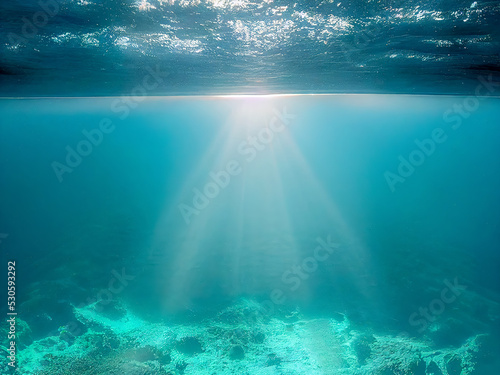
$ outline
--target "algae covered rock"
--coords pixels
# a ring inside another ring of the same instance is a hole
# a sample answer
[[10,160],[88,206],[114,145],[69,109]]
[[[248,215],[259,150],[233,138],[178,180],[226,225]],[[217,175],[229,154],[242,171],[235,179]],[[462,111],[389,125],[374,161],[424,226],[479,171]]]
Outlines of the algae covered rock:
[[266,366],[278,366],[281,364],[282,360],[282,359],[275,354],[273,353],[272,353],[268,355],[266,363]]
[[411,364],[410,369],[410,373],[413,375],[426,375],[426,364],[424,360],[420,359],[417,360]]
[[158,359],[160,363],[164,365],[169,364],[171,363],[172,359],[170,353],[166,352],[165,353],[161,353],[160,357]]
[[230,351],[229,356],[231,360],[242,360],[245,356],[245,352],[243,348],[239,345],[235,346],[233,346]]
[[443,375],[442,371],[434,361],[431,361],[427,366],[426,370],[427,374],[428,375]]
[[475,356],[476,357],[476,361],[481,362],[490,362],[499,359],[498,353],[500,353],[500,341],[492,335],[486,334],[480,334],[475,339],[475,343],[477,347],[477,352]]
[[198,338],[189,336],[185,337],[184,337],[177,341],[175,345],[177,350],[182,353],[188,355],[193,355],[198,353],[202,353],[204,351],[200,342]]
[[132,361],[133,362],[129,362],[122,364],[114,373],[113,371],[113,375],[121,375],[125,374],[130,375],[155,375],[155,374],[151,368],[146,365],[143,364],[138,362]]
[[256,344],[260,344],[264,343],[265,339],[265,334],[262,332],[254,332],[252,335],[252,342]]
[[89,334],[86,338],[91,348],[93,348],[93,352],[97,355],[106,355],[114,350],[118,349],[120,345],[120,341],[118,337],[114,334],[110,332],[105,333],[97,333]]
[[446,365],[446,369],[449,375],[460,375],[462,371],[462,366],[461,359],[457,357],[453,357],[448,361]]
[[368,334],[363,334],[358,337],[354,342],[353,346],[357,357],[360,364],[364,364],[371,354],[371,346],[375,341],[374,335]]
[[432,339],[435,344],[442,347],[453,346],[459,346],[469,337],[473,336],[474,332],[472,328],[459,319],[451,318],[441,319],[440,322],[432,325],[427,333],[427,336]]
[[127,311],[118,301],[114,300],[106,301],[100,301],[95,304],[95,311],[103,316],[113,320],[117,320],[121,319],[126,316]]
[[185,370],[188,365],[186,362],[182,361],[179,361],[175,366],[176,370],[181,374],[183,374]]
[[127,352],[127,357],[128,357],[138,362],[144,362],[157,360],[161,358],[163,353],[156,348],[148,345],[148,346],[136,348],[131,350]]
[[498,373],[498,369],[500,369],[500,356],[497,354],[500,353],[500,341],[497,336],[486,334],[480,334],[468,342],[470,356],[467,364],[462,362],[462,367],[465,369],[473,366],[477,374],[483,374]]

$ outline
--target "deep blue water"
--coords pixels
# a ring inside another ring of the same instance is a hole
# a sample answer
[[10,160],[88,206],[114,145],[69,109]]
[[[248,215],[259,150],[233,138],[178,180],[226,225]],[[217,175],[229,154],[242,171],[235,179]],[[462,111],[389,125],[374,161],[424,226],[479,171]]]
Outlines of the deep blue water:
[[18,328],[25,325],[18,337],[18,374],[79,373],[91,373],[212,374],[433,374],[446,371],[450,374],[495,374],[500,367],[496,358],[500,318],[499,292],[500,156],[499,101],[492,97],[371,95],[329,95],[321,96],[211,97],[150,97],[124,105],[121,98],[0,100],[0,223],[2,260],[16,260]]

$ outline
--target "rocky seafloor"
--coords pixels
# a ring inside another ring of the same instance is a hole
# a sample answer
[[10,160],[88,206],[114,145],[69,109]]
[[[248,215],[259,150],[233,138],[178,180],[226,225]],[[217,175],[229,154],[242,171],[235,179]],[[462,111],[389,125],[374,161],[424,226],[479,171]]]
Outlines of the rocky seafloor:
[[[414,337],[404,332],[382,332],[351,321],[346,314],[334,313],[330,318],[309,316],[297,309],[278,311],[272,315],[266,314],[262,305],[252,299],[241,299],[213,316],[183,322],[147,321],[136,315],[123,302],[114,302],[101,309],[97,303],[81,307],[72,307],[76,321],[61,327],[48,336],[37,340],[32,339],[30,326],[18,318],[18,366],[13,374],[34,375],[96,375],[100,374],[117,375],[163,375],[270,374],[299,374],[318,375],[325,374],[354,375],[389,374],[440,375],[492,375],[498,373],[498,339],[493,332],[473,335],[463,341],[461,345],[439,347],[426,336]],[[10,373],[6,365],[1,373]]]

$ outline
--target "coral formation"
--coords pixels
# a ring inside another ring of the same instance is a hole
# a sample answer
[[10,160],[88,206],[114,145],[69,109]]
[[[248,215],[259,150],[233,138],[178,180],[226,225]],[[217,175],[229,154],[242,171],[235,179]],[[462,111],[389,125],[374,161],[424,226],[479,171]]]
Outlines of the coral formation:
[[[367,331],[351,323],[346,315],[339,315],[338,319],[311,318],[301,315],[292,322],[283,315],[279,318],[270,316],[267,320],[255,321],[253,312],[257,310],[255,301],[243,300],[221,312],[216,318],[190,324],[172,324],[147,322],[136,316],[123,303],[113,308],[125,313],[120,317],[102,314],[92,305],[74,309],[74,314],[85,327],[86,332],[68,341],[64,334],[51,336],[28,343],[19,353],[19,373],[26,375],[98,375],[102,374],[153,375],[168,375],[257,374],[288,374],[391,375],[395,374],[408,375],[485,375],[498,364],[495,357],[498,347],[497,338],[484,334],[471,336],[461,346],[436,348],[431,341],[410,337],[406,334],[383,334]],[[28,338],[29,327],[24,325],[24,333]]]

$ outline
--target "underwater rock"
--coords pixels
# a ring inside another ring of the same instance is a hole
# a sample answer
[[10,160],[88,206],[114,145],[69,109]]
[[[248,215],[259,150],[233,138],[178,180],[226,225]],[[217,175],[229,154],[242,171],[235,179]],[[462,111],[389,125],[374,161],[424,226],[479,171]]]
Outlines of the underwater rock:
[[248,342],[250,338],[250,332],[247,330],[238,328],[238,329],[231,330],[227,332],[227,335],[231,342],[232,343],[236,345],[241,344],[246,345]]
[[380,372],[377,373],[377,375],[392,375],[397,374],[396,370],[391,366],[390,367],[386,367],[381,369]]
[[234,324],[238,323],[241,319],[241,314],[240,314],[236,311],[232,310],[234,311],[228,310],[230,311],[224,311],[219,314],[218,319],[223,323],[230,324]]
[[67,326],[60,326],[58,330],[59,334],[59,338],[63,341],[67,342],[69,344],[67,345],[71,345],[75,342],[76,338],[73,334],[68,328]]
[[265,334],[262,332],[257,332],[252,335],[252,342],[256,344],[262,344],[265,340]]
[[94,353],[100,355],[107,355],[112,351],[118,349],[120,345],[120,341],[116,335],[110,332],[108,333],[101,333],[91,334],[86,337],[89,343],[94,349]]
[[337,312],[333,312],[332,314],[332,318],[338,322],[340,322],[344,321],[345,317],[345,315],[341,313]]
[[95,311],[101,315],[106,317],[112,320],[118,320],[122,318],[126,315],[127,311],[119,302],[115,300],[109,301],[100,301],[95,304]]
[[131,350],[127,355],[132,359],[138,362],[142,362],[153,361],[159,359],[162,355],[162,353],[157,349],[152,346],[147,345],[149,346],[142,347],[135,349]]
[[372,334],[364,334],[357,338],[353,345],[358,361],[361,365],[365,364],[367,358],[369,358],[371,354],[371,344],[376,341]]
[[[469,341],[468,345],[472,349],[470,352],[470,360],[468,361],[475,365],[475,373],[480,374],[489,374],[498,373],[498,369],[500,368],[500,356],[497,354],[500,353],[500,341],[497,336],[486,334],[481,334]],[[462,363],[465,370],[466,364]]]
[[426,373],[427,371],[427,375],[443,375],[442,371],[440,369],[437,364],[433,361],[431,361],[427,366]]
[[121,365],[117,371],[112,374],[115,375],[125,375],[123,374],[130,375],[156,375],[152,370],[150,367],[141,363],[137,362],[133,361],[135,362],[128,362]]
[[478,350],[476,355],[478,362],[489,362],[493,360],[498,360],[498,353],[500,353],[500,341],[493,336],[488,334],[483,334],[476,336],[475,341]]
[[300,312],[295,310],[290,312],[287,314],[285,314],[282,320],[287,323],[294,323],[298,321],[300,317]]
[[252,324],[261,323],[269,320],[269,311],[262,305],[257,302],[248,300],[241,300],[237,305],[231,306],[227,308],[223,311],[217,314],[217,318],[220,323],[235,325],[248,324]]
[[202,353],[204,351],[200,342],[196,337],[191,337],[187,336],[189,337],[184,337],[178,341],[176,342],[176,346],[177,350],[184,354],[189,355],[193,355],[198,353]]
[[446,369],[448,373],[448,375],[460,375],[462,371],[462,366],[461,359],[457,357],[453,357],[448,361],[446,365]]
[[231,360],[242,360],[245,356],[245,352],[243,348],[241,346],[237,345],[238,346],[234,346],[231,348],[229,356]]
[[[370,346],[372,352],[370,356],[370,367],[386,371],[387,374],[410,374],[413,368],[420,369],[420,365],[418,364],[422,357],[421,348],[418,342],[404,336],[390,337],[392,336],[377,336],[375,341]],[[387,368],[391,370],[388,372]],[[382,374],[386,375],[383,371]]]
[[188,364],[182,361],[176,364],[175,367],[181,375],[182,374],[184,373],[186,368]]
[[451,346],[459,346],[469,337],[473,335],[473,331],[470,326],[461,321],[454,318],[449,318],[445,320],[442,320],[434,331],[430,330],[428,334],[436,344],[436,345],[444,347]]
[[166,352],[161,354],[159,358],[159,362],[162,364],[167,365],[165,364],[170,364],[172,360],[170,353]]
[[413,375],[426,375],[426,362],[421,359],[419,359],[410,366],[410,373]]
[[54,337],[53,337],[50,336],[43,339],[37,341],[37,343],[40,347],[47,348],[51,348],[57,345],[58,344],[58,340]]
[[[145,363],[149,368],[152,374],[157,375],[168,375],[168,374],[166,370],[159,362],[155,360],[156,361],[149,361]],[[120,374],[123,375],[127,375],[125,374]]]
[[64,300],[50,299],[42,295],[43,296],[36,296],[20,305],[19,310],[20,314],[24,317],[32,332],[32,336],[34,340],[49,336],[57,333],[58,328],[63,324],[76,321],[73,310],[73,308],[69,302]]
[[272,353],[270,354],[269,354],[266,362],[266,366],[278,366],[281,364],[282,360],[276,354]]
[[262,332],[252,332],[252,330],[239,328],[232,330],[226,331],[222,337],[226,337],[233,345],[237,345],[246,346],[252,343],[256,343],[259,344],[263,343],[265,336]]
[[[117,321],[111,320],[97,313],[92,304],[83,308],[75,308],[75,315],[90,328],[87,332],[75,338],[74,344],[70,346],[60,337],[53,336],[42,341],[35,341],[25,353],[26,361],[21,373],[27,375],[137,375],[177,375],[254,374],[258,373],[315,374],[360,375],[434,375],[497,374],[498,363],[490,360],[497,357],[498,349],[495,338],[485,335],[472,336],[460,347],[438,348],[429,341],[423,341],[407,335],[382,335],[365,327],[352,327],[347,317],[341,322],[334,319],[302,319],[293,325],[293,332],[286,329],[290,324],[283,322],[280,317],[261,325],[240,323],[236,325],[222,324],[219,319],[198,324],[182,325],[160,322],[146,322],[127,311],[127,318]],[[82,352],[82,357],[78,360],[73,353]],[[42,368],[41,372],[31,372],[32,368]],[[480,372],[476,372],[480,362],[482,367]]]

